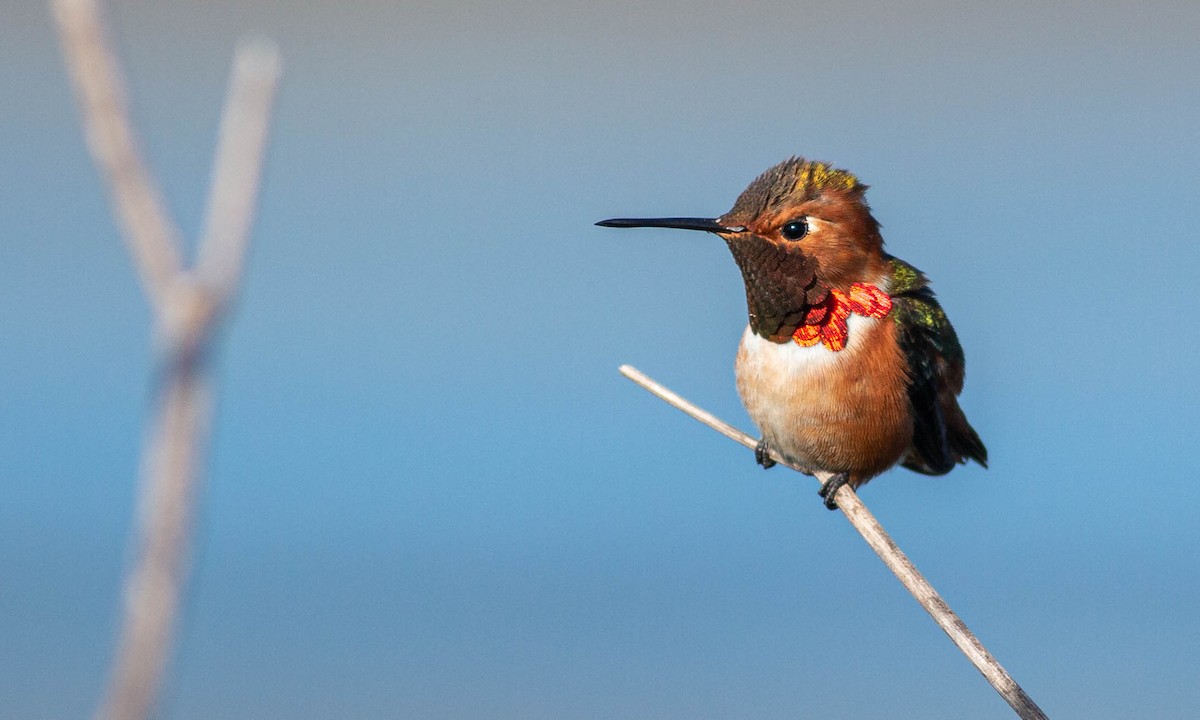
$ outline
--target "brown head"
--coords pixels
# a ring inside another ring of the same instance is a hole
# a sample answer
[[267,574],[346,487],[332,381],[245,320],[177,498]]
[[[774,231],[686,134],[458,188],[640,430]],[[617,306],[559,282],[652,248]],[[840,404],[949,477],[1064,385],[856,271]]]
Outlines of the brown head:
[[745,189],[729,212],[715,219],[677,218],[606,220],[596,224],[611,227],[666,227],[710,231],[724,238],[744,276],[751,329],[762,337],[788,337],[797,328],[809,308],[824,301],[831,287],[846,290],[852,282],[875,282],[888,271],[878,226],[864,198],[866,187],[851,173],[817,162],[793,157],[766,171]]

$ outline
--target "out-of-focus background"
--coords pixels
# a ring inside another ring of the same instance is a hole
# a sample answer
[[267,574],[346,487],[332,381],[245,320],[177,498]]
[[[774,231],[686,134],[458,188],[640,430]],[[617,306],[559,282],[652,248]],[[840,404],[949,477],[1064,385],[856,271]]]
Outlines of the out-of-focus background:
[[[1200,189],[1200,5],[1194,2],[661,4],[568,2],[296,3],[120,0],[111,15],[149,157],[185,230],[196,235],[231,49],[247,31],[276,38],[287,63],[246,287],[218,364],[220,405],[192,588],[165,707],[170,718],[663,718],[1010,718],[1009,710],[839,517],[821,508],[812,479],[755,467],[752,456],[619,378],[616,366],[629,361],[706,408],[749,428],[732,384],[732,355],[746,316],[739,274],[719,239],[693,233],[604,230],[591,223],[615,215],[719,215],[761,170],[795,153],[831,161],[861,175],[891,250],[930,274],[968,352],[965,408],[990,448],[991,470],[967,467],[935,480],[896,470],[870,484],[863,495],[903,548],[1053,718],[1187,717],[1200,711],[1196,650],[1200,645],[1200,489],[1192,466],[1200,396],[1196,210]],[[107,675],[133,516],[136,464],[152,371],[147,312],[84,145],[46,6],[15,0],[0,23],[0,717],[72,718],[90,713]]]

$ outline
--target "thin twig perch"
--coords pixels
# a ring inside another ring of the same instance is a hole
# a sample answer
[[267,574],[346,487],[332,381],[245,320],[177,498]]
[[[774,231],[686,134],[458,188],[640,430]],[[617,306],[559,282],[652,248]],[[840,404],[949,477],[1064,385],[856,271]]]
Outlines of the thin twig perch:
[[[851,488],[844,485],[836,493],[837,505],[874,551],[1018,715],[1025,720],[1046,720],[1045,714],[986,649],[893,541]],[[622,365],[619,370],[623,375],[669,404],[747,448],[755,449],[757,439],[726,423],[709,413],[697,407],[629,365]],[[772,453],[772,457],[780,464],[806,474],[804,470],[789,463],[783,458]],[[832,474],[818,472],[814,475],[824,484]]]
[[53,7],[68,68],[74,82],[90,151],[108,189],[119,225],[155,317],[155,340],[160,362],[155,413],[143,450],[139,499],[139,532],[135,564],[126,583],[124,616],[106,699],[97,717],[130,720],[146,718],[154,708],[169,659],[174,629],[189,564],[192,526],[200,483],[201,461],[210,430],[212,395],[208,366],[216,333],[239,285],[256,202],[270,113],[280,70],[278,51],[267,41],[244,44],[237,50],[220,130],[205,225],[194,270],[185,269],[179,231],[162,204],[161,195],[141,157],[128,111],[123,76],[107,36],[96,0],[53,0]]

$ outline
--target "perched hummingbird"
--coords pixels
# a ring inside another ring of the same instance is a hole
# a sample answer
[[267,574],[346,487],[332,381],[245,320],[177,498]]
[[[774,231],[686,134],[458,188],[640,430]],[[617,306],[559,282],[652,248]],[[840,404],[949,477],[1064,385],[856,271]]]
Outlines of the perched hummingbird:
[[927,475],[942,475],[971,458],[986,468],[987,450],[956,402],[964,380],[964,355],[956,334],[922,272],[884,251],[882,237],[864,196],[867,188],[852,173],[796,156],[767,170],[745,189],[729,212],[717,218],[609,219],[596,224],[608,227],[663,227],[711,232],[724,239],[743,275],[750,321],[742,336],[735,364],[737,390],[750,416],[762,432],[755,459],[766,468],[772,467],[771,450],[805,470],[834,473],[819,491],[829,509],[836,509],[835,494],[843,484],[855,489],[896,464]]

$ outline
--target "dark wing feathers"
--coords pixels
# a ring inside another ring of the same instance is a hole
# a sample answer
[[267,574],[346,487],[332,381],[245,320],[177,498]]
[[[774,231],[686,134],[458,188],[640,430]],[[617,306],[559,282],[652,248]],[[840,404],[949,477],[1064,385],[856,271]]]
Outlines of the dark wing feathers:
[[964,371],[964,355],[956,334],[922,273],[902,260],[892,258],[892,281],[890,289],[893,301],[892,314],[899,327],[899,340],[908,362],[910,378],[909,394],[914,420],[914,434],[912,446],[902,465],[917,472],[932,475],[946,474],[957,464],[972,459],[985,467],[987,463],[986,448],[958,405],[957,396],[962,390]]

